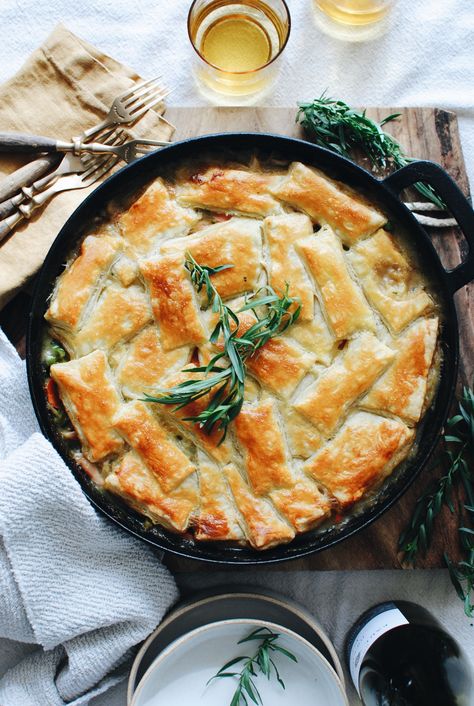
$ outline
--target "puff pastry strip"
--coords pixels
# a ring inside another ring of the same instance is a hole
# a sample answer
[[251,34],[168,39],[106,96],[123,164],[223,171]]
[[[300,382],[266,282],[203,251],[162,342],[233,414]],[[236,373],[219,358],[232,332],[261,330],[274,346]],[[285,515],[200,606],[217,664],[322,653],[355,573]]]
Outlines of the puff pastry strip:
[[379,312],[388,325],[395,333],[399,332],[414,319],[424,313],[434,305],[431,298],[422,288],[413,268],[397,246],[395,241],[385,230],[379,230],[375,235],[355,246],[348,254],[351,265],[361,281],[363,289],[368,299]]
[[[286,398],[290,396],[306,373],[313,366],[317,356],[312,352],[305,350],[287,335],[282,335],[271,339],[246,360],[246,368],[259,382],[279,396]],[[236,303],[231,307],[236,313],[239,320],[238,335],[243,336],[256,322],[256,318],[251,310],[238,313],[243,302]],[[223,349],[222,337],[216,346],[206,344],[200,348],[200,353],[203,363],[207,364],[214,355],[214,351]],[[211,313],[209,317],[209,328],[212,330],[217,322],[217,316]],[[235,325],[231,322],[230,330],[235,331]]]
[[256,288],[261,271],[262,248],[261,239],[261,226],[259,222],[253,219],[245,218],[233,218],[226,222],[214,224],[201,230],[195,235],[169,241],[162,246],[161,251],[164,254],[177,251],[181,253],[184,263],[185,252],[189,252],[198,264],[216,267],[228,264],[233,266],[228,269],[219,272],[212,276],[212,282],[221,296],[226,299]]
[[165,238],[185,235],[194,224],[198,221],[200,216],[193,210],[179,206],[162,179],[158,177],[145,191],[117,220],[118,227],[131,253],[140,256],[149,255],[156,250],[160,241]]
[[408,448],[414,439],[414,432],[403,423],[364,412],[358,412],[351,417],[334,438],[312,456],[303,466],[303,470],[317,481],[325,485],[343,507],[351,505],[364,495],[369,489],[388,475],[406,455]]
[[318,285],[327,318],[337,338],[348,338],[358,331],[364,329],[375,331],[375,321],[372,313],[359,287],[350,276],[345,260],[341,244],[334,232],[329,227],[324,227],[316,235],[307,237],[297,243],[297,248],[304,258],[310,272]]
[[59,278],[49,307],[44,317],[55,326],[71,330],[76,328],[88,302],[98,290],[101,281],[117,256],[120,245],[120,239],[109,235],[95,236],[91,235],[86,237],[82,243],[79,255],[65,270]]
[[192,476],[186,479],[181,485],[168,495],[164,493],[152,472],[147,467],[134,452],[129,452],[105,479],[104,488],[122,497],[133,507],[141,513],[168,529],[182,533],[186,530],[190,522],[190,518],[198,503],[198,491],[196,479]]
[[314,353],[316,362],[326,365],[329,365],[337,351],[336,341],[323,316],[319,302],[315,299],[314,306],[314,315],[312,321],[305,321],[298,319],[288,330],[284,335],[284,337],[288,336],[295,340],[304,348]]
[[205,171],[194,174],[189,180],[178,185],[176,191],[178,201],[183,204],[201,208],[227,212],[240,215],[247,215],[264,217],[282,210],[278,201],[271,195],[269,188],[275,181],[275,175],[237,169],[230,169],[218,167],[210,167]]
[[184,256],[179,253],[167,255],[156,260],[146,260],[141,263],[140,268],[148,287],[154,316],[160,327],[160,337],[163,348],[166,352],[186,345],[203,343],[208,337],[202,321],[193,286],[184,265]]
[[396,357],[392,364],[372,388],[368,394],[361,402],[364,407],[389,413],[400,417],[405,420],[407,424],[414,425],[419,421],[426,396],[427,379],[436,345],[438,325],[438,318],[417,320],[404,334],[394,341],[394,345],[397,351]]
[[342,355],[326,370],[322,372],[315,382],[309,385],[298,397],[294,403],[295,409],[317,426],[324,435],[330,435],[345,417],[351,404],[367,391],[394,358],[395,352],[380,341],[371,333],[365,332],[350,341]]
[[290,525],[280,518],[269,501],[255,496],[251,491],[237,469],[232,463],[224,467],[224,472],[231,488],[236,504],[245,524],[245,534],[250,545],[258,550],[267,549],[282,543],[287,543],[295,537],[295,531]]
[[110,350],[120,342],[130,339],[152,319],[152,315],[148,297],[141,286],[135,285],[125,288],[115,283],[109,285],[102,293],[90,314],[77,334],[71,340],[77,356],[83,356],[94,350],[99,349],[106,351]]
[[157,479],[162,489],[168,493],[178,486],[183,480],[197,469],[174,441],[172,435],[156,418],[144,402],[138,401],[133,401],[122,405],[112,421],[114,427],[126,440]]
[[253,405],[245,405],[235,420],[236,435],[244,454],[244,464],[252,490],[258,496],[268,496],[281,514],[287,518],[297,531],[305,531],[319,522],[330,512],[330,504],[327,494],[321,493],[317,486],[306,478],[299,478],[289,462],[287,448],[276,411],[275,402],[269,399]]
[[[220,444],[222,432],[216,428],[209,434],[205,433],[198,424],[191,421],[187,421],[186,418],[196,416],[206,409],[209,403],[212,392],[177,410],[170,405],[160,405],[160,412],[167,418],[171,419],[178,428],[200,448],[210,455],[215,460],[222,463],[230,462],[231,448],[227,440]],[[184,381],[191,379],[196,380],[200,379],[201,375],[183,371],[176,376],[169,379],[163,387],[168,388],[179,384]],[[187,367],[188,370],[194,366],[191,362]]]
[[284,423],[289,448],[293,456],[305,459],[312,455],[315,451],[321,447],[323,440],[316,427],[290,406],[288,405],[281,410]]
[[200,504],[194,523],[194,534],[196,539],[211,541],[216,540],[239,541],[246,538],[241,528],[233,497],[225,477],[221,469],[202,452],[198,452]]
[[121,402],[105,354],[101,351],[95,351],[86,356],[66,362],[52,365],[50,369],[51,376],[58,386],[61,399],[81,441],[84,455],[92,462],[100,461],[110,454],[119,452],[123,446],[123,440],[113,428],[112,419],[118,410]]
[[296,162],[291,165],[287,176],[282,179],[277,185],[271,188],[271,193],[278,198],[305,212],[317,223],[330,225],[346,244],[350,245],[362,238],[372,233],[386,223],[386,218],[380,213],[366,204],[353,192],[346,185],[328,178],[324,173],[317,169],[308,167],[301,163]]
[[299,298],[301,306],[299,319],[305,321],[314,319],[314,293],[312,284],[299,257],[296,253],[294,246],[297,240],[313,233],[311,221],[306,215],[293,213],[265,218],[263,225],[263,231],[270,258],[268,273],[269,284],[281,295],[285,291],[286,283],[290,284],[289,295]]
[[139,332],[125,348],[116,371],[116,378],[125,397],[143,397],[144,393],[151,394],[159,387],[161,387],[168,376],[177,374],[188,363],[191,353],[189,349],[185,347],[166,352],[162,348],[157,327],[152,325]]

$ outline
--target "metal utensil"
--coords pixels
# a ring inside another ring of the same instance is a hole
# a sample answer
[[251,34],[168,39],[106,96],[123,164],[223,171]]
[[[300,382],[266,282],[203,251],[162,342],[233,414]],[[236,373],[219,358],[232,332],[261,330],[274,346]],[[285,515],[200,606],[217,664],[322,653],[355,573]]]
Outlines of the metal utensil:
[[[165,89],[160,89],[157,83],[160,77],[153,79],[136,84],[125,91],[114,99],[105,119],[89,129],[84,131],[79,139],[86,140],[98,134],[102,131],[110,127],[123,124],[130,124],[142,117],[145,112],[159,103],[171,92]],[[54,166],[58,163],[58,155],[47,155],[43,158],[33,161],[9,175],[0,183],[0,202],[8,199],[23,187],[29,185],[44,175]],[[160,119],[165,123],[171,124],[160,115]]]
[[133,139],[120,147],[111,147],[101,142],[86,143],[79,137],[70,142],[57,140],[45,137],[16,133],[0,133],[0,151],[5,150],[11,152],[71,152],[77,155],[84,153],[105,153],[112,152],[128,163],[133,161],[141,155],[150,151],[148,147],[164,146],[171,143],[169,141],[142,139]]
[[171,91],[167,89],[160,88],[157,82],[161,77],[157,77],[147,81],[143,81],[134,85],[115,98],[110,108],[108,115],[100,123],[93,127],[86,130],[82,133],[82,139],[86,140],[97,134],[102,130],[113,125],[126,124],[133,123],[143,116],[146,112],[160,103]]
[[61,176],[51,185],[31,198],[27,204],[19,204],[17,213],[4,219],[0,224],[0,241],[6,237],[15,227],[19,223],[25,219],[30,219],[34,212],[49,201],[57,194],[64,191],[74,190],[89,187],[95,183],[118,163],[119,158],[116,156],[106,158],[100,157],[92,158],[87,169],[81,174],[73,174]]
[[[90,165],[91,156],[86,154],[82,157],[69,153],[63,156],[63,158],[55,170],[28,186],[23,186],[18,194],[0,204],[0,221],[15,213],[19,205],[27,199],[31,199],[35,194],[43,190],[51,183],[61,176],[67,174],[75,173],[79,174],[85,171]],[[120,145],[124,143],[127,136],[124,130],[111,129],[104,136],[104,145]]]

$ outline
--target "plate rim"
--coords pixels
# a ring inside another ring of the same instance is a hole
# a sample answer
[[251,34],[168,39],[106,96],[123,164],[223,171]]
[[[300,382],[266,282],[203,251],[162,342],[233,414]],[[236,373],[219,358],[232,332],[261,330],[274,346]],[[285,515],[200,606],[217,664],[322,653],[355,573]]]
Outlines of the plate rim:
[[266,627],[278,630],[293,638],[311,652],[313,656],[318,658],[322,664],[324,669],[328,670],[334,678],[334,682],[340,691],[341,696],[346,706],[350,706],[345,687],[336,671],[329,662],[316,647],[303,637],[294,631],[270,621],[261,620],[253,618],[236,618],[234,619],[227,619],[205,624],[187,632],[170,643],[156,658],[144,674],[133,695],[130,706],[137,706],[137,700],[157,665],[166,659],[171,654],[179,649],[183,644],[192,639],[197,635],[207,632],[218,627],[223,627],[244,624]]
[[274,592],[269,589],[262,592],[255,590],[249,590],[242,587],[234,591],[225,588],[221,591],[217,590],[202,591],[195,597],[191,597],[179,602],[146,639],[142,644],[134,659],[129,675],[127,685],[127,705],[131,705],[133,696],[140,683],[135,683],[139,666],[150,645],[165,628],[191,611],[220,600],[231,598],[249,600],[255,599],[267,601],[283,607],[296,615],[310,626],[323,642],[332,658],[334,668],[344,689],[346,686],[346,680],[342,663],[331,640],[320,623],[311,612],[302,605],[292,599]]

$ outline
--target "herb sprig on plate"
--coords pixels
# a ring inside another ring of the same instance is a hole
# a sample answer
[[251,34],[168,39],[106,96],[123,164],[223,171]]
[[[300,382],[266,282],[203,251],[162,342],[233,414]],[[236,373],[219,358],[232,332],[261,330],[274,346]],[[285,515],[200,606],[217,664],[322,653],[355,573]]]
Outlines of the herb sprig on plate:
[[[196,366],[182,371],[200,375],[198,380],[186,380],[173,387],[160,391],[154,396],[146,395],[146,401],[175,406],[177,411],[212,392],[209,402],[203,411],[183,419],[199,424],[206,434],[210,434],[216,428],[222,431],[221,443],[225,438],[228,425],[240,412],[244,399],[245,361],[271,338],[281,334],[298,318],[301,308],[296,298],[290,297],[288,283],[284,292],[280,297],[268,284],[247,298],[245,305],[236,313],[223,302],[211,279],[216,274],[234,265],[228,264],[213,268],[196,262],[190,253],[186,253],[185,266],[198,293],[204,289],[213,312],[218,314],[218,320],[209,340],[213,345],[223,340],[223,349],[214,355],[207,366]],[[243,335],[239,335],[239,319],[237,314],[251,309],[256,318],[255,322]]]
[[419,498],[409,525],[400,536],[399,545],[406,561],[414,563],[419,553],[425,554],[430,545],[437,517],[445,505],[454,514],[456,510],[453,500],[453,488],[458,487],[463,489],[467,501],[457,508],[459,517],[459,538],[464,557],[459,563],[453,563],[445,553],[445,561],[450,573],[451,580],[459,597],[463,602],[466,615],[474,618],[474,473],[472,467],[474,452],[474,392],[466,387],[458,404],[457,413],[447,421],[444,437],[444,458],[447,468],[446,472],[427,493]]
[[[264,627],[257,629],[241,640],[236,644],[241,644],[253,641],[260,641],[258,648],[253,656],[240,656],[229,661],[209,680],[208,684],[216,679],[225,678],[234,678],[239,681],[229,706],[248,706],[249,700],[256,704],[263,704],[262,698],[256,685],[254,679],[261,672],[269,681],[273,674],[281,687],[285,690],[285,684],[281,677],[272,655],[279,653],[296,663],[297,657],[277,643],[281,634],[272,632],[269,628]],[[242,670],[238,671],[232,671],[232,667],[243,662]]]
[[[398,169],[415,160],[407,155],[399,143],[390,135],[383,130],[384,125],[398,118],[402,114],[396,113],[387,116],[378,123],[367,116],[365,110],[361,112],[353,109],[343,101],[330,98],[324,92],[320,97],[309,103],[300,103],[296,119],[308,132],[316,143],[346,157],[351,157],[351,150],[356,148],[364,152],[374,167],[384,169],[391,165]],[[419,182],[414,185],[418,192],[442,209],[446,206],[430,185]]]

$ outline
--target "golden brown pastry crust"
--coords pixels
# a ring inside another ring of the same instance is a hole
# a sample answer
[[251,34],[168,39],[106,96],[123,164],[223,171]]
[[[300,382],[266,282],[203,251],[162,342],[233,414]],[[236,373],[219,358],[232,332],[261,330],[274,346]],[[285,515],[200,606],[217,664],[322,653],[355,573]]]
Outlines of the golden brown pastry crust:
[[427,378],[431,366],[436,345],[438,326],[438,318],[419,320],[409,327],[405,333],[393,342],[397,354],[392,364],[371,389],[367,396],[361,401],[361,405],[367,408],[399,416],[409,425],[414,425],[419,421],[426,396]]
[[178,486],[183,480],[196,470],[195,465],[191,463],[186,455],[178,446],[169,430],[165,428],[151,412],[150,406],[140,401],[133,401],[121,406],[118,412],[112,420],[115,429],[120,433],[157,479],[162,489],[168,493]]
[[199,215],[191,209],[183,208],[177,204],[174,197],[161,178],[157,178],[138,199],[134,201],[128,210],[119,216],[117,223],[120,231],[126,242],[127,249],[140,256],[148,255],[158,248],[159,241],[167,237],[183,235],[199,220]]
[[233,266],[214,275],[212,281],[222,298],[227,299],[255,289],[262,269],[261,264],[262,253],[261,238],[261,227],[259,222],[249,218],[233,218],[226,222],[214,224],[202,229],[195,235],[170,241],[162,246],[161,250],[163,254],[177,251],[182,253],[183,263],[185,253],[189,252],[198,263],[204,263],[208,266],[215,268],[226,264]]
[[364,333],[350,341],[343,352],[330,367],[320,374],[316,381],[305,388],[298,396],[294,404],[295,409],[316,425],[321,432],[326,435],[331,435],[338,425],[342,423],[351,405],[364,394],[387,367],[395,355],[394,351],[381,342],[372,333]]
[[[255,160],[249,168],[207,167],[190,179],[188,166],[175,173],[178,183],[160,177],[123,213],[84,241],[80,254],[59,278],[47,316],[53,336],[65,345],[73,360],[52,367],[50,372],[82,444],[81,461],[91,477],[155,523],[198,540],[237,542],[261,550],[292,540],[295,534],[313,529],[333,512],[351,505],[379,483],[409,454],[416,426],[435,388],[440,355],[436,353],[436,303],[411,256],[399,247],[397,239],[379,228],[386,220],[364,198],[315,169],[294,163],[287,174],[265,172]],[[223,444],[221,428],[208,434],[192,419],[206,409],[216,389],[183,408],[144,401],[184,381],[200,379],[206,372],[193,370],[223,350],[223,338],[212,344],[209,339],[218,319],[203,289],[198,293],[184,264],[188,252],[201,266],[233,265],[209,276],[225,302],[238,316],[238,334],[242,337],[266,310],[241,312],[247,293],[266,292],[268,284],[281,294],[288,282],[290,295],[300,297],[300,319],[247,358],[242,410],[229,426]],[[313,233],[313,222],[324,226]]]
[[182,533],[188,527],[191,516],[199,501],[197,486],[191,477],[169,494],[165,494],[153,474],[135,453],[129,452],[122,459],[113,471],[107,475],[104,485],[106,489],[122,497],[133,507],[146,516],[170,530]]
[[373,486],[387,476],[405,455],[414,437],[414,432],[400,421],[388,419],[363,412],[358,412],[352,416],[334,438],[318,451],[304,464],[303,469],[309,476],[326,486],[343,508],[349,506],[358,500]]
[[180,254],[170,254],[155,260],[148,260],[141,263],[140,268],[148,286],[153,313],[160,329],[160,338],[163,349],[167,351],[187,345],[203,343],[208,337],[202,321],[193,286],[184,266],[184,257]]
[[84,455],[92,462],[99,461],[112,454],[120,451],[123,446],[123,441],[113,427],[112,420],[120,405],[120,397],[114,384],[111,372],[105,354],[101,351],[97,350],[84,357],[52,365],[50,369],[51,376],[58,386],[60,397],[82,443]]
[[121,241],[115,237],[107,235],[95,236],[91,235],[86,237],[82,243],[79,255],[65,270],[59,278],[48,310],[45,316],[48,321],[60,328],[75,329],[79,323],[85,307],[94,294],[98,293],[101,280],[117,256]]
[[188,364],[191,353],[190,349],[183,347],[168,352],[164,351],[161,345],[159,333],[156,326],[151,325],[137,334],[129,344],[125,346],[116,371],[116,377],[125,397],[142,397],[146,394],[152,395],[170,375],[175,375]]
[[291,541],[295,535],[295,531],[289,524],[279,517],[271,503],[265,499],[256,497],[233,464],[229,464],[223,469],[233,494],[236,504],[244,523],[246,537],[250,545],[257,549],[267,549],[279,544]]
[[130,339],[152,319],[149,299],[142,287],[134,285],[125,288],[117,284],[111,284],[103,292],[79,331],[71,340],[71,344],[78,356],[83,356],[94,350],[103,350],[107,352],[119,343]]
[[218,540],[237,541],[245,540],[245,536],[239,523],[238,513],[235,506],[232,494],[221,468],[200,451],[198,454],[200,502],[199,509],[193,524],[196,540],[214,541]]
[[196,207],[239,214],[264,217],[271,214],[280,212],[281,208],[278,202],[270,193],[269,188],[275,178],[269,174],[252,171],[214,167],[209,167],[205,171],[194,174],[189,180],[178,185],[177,190],[177,198],[180,203]]
[[235,430],[237,438],[244,455],[245,468],[252,488],[256,495],[266,495],[272,490],[292,487],[294,483],[282,432],[275,410],[274,402],[270,399],[255,405],[244,405],[240,413],[235,419]]
[[379,230],[376,234],[355,246],[349,253],[348,257],[353,268],[360,279],[367,298],[378,311],[393,332],[399,332],[415,318],[433,308],[433,300],[422,288],[416,271],[398,247],[393,237],[383,230]]
[[386,218],[379,212],[366,204],[360,196],[351,191],[343,184],[328,178],[324,173],[314,168],[310,168],[299,162],[294,162],[291,166],[288,173],[271,191],[276,197],[305,212],[317,223],[330,225],[346,244],[350,245],[360,239],[372,233],[386,223]]
[[351,277],[345,261],[343,251],[337,236],[326,226],[313,236],[309,236],[297,243],[297,248],[306,261],[308,268],[318,287],[327,318],[337,338],[349,338],[357,332],[366,329],[375,332],[375,322],[372,312],[365,299],[359,287]]
[[297,241],[313,233],[311,221],[306,215],[293,213],[266,218],[263,225],[263,230],[269,256],[268,276],[270,285],[281,295],[285,290],[287,283],[291,283],[289,294],[294,297],[298,297],[301,308],[299,320],[308,321],[313,320],[314,312],[314,293],[312,285],[301,260],[296,253],[294,245]]

